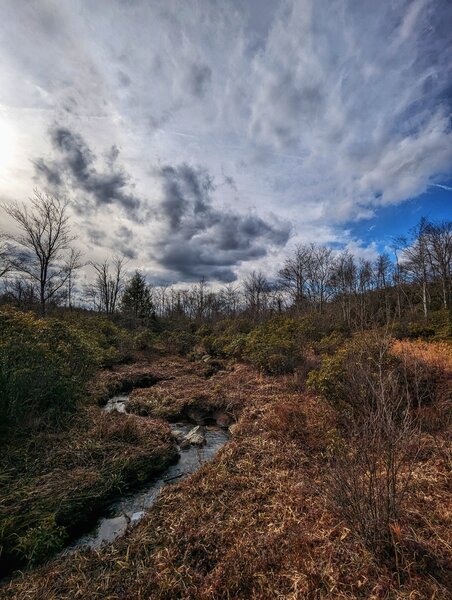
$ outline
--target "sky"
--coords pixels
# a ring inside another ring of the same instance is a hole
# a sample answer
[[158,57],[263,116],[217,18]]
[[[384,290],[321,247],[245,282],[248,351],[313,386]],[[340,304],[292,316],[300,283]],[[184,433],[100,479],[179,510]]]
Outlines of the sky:
[[[86,260],[102,260],[117,253],[126,256],[129,269],[141,269],[152,283],[185,283],[204,279],[219,283],[232,282],[256,268],[273,275],[296,244],[313,242],[348,249],[358,256],[372,258],[391,246],[391,240],[415,225],[422,215],[438,221],[452,216],[452,2],[446,0],[148,0],[0,0],[0,202],[27,201],[35,186],[69,200],[72,227]],[[12,231],[14,226],[2,212],[0,230]]]

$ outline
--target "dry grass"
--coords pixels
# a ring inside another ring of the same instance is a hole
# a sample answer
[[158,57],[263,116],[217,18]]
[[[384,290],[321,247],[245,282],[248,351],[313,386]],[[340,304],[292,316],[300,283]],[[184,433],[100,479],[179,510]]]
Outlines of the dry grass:
[[393,350],[408,366],[412,372],[421,371],[427,383],[429,400],[422,404],[418,410],[418,415],[424,435],[424,442],[428,446],[433,444],[437,453],[441,456],[450,470],[452,466],[452,412],[451,408],[452,394],[452,344],[443,342],[397,341],[394,345]]
[[432,368],[437,370],[447,377],[452,377],[452,344],[445,342],[426,342],[418,340],[414,341],[406,340],[396,340],[393,346],[394,352],[399,355],[407,355],[422,360]]
[[[122,538],[101,550],[80,552],[70,558],[60,559],[16,580],[3,590],[4,598],[61,600],[79,598],[94,600],[145,599],[173,600],[178,599],[353,599],[448,599],[448,562],[451,547],[446,464],[428,435],[415,467],[406,515],[392,530],[397,551],[394,561],[377,562],[354,537],[346,525],[337,518],[328,503],[325,491],[328,449],[334,439],[336,415],[326,404],[311,395],[294,391],[285,377],[266,378],[246,366],[237,366],[231,373],[220,373],[203,383],[203,392],[216,398],[221,388],[221,397],[233,406],[238,418],[232,441],[221,450],[214,461],[183,482],[166,488],[145,519]],[[187,380],[188,362],[170,388],[174,398],[192,398],[199,385]]]
[[200,419],[214,415],[217,411],[222,410],[230,414],[232,419],[236,418],[244,405],[244,400],[247,389],[252,393],[254,386],[237,385],[236,379],[237,367],[233,370],[221,371],[208,378],[205,377],[205,366],[201,363],[193,363],[185,362],[185,369],[180,365],[180,361],[175,363],[178,367],[177,377],[163,379],[150,388],[133,390],[126,406],[126,411],[140,415],[166,419],[170,421],[186,418],[196,421]]
[[206,369],[205,365],[198,363],[189,363],[185,360],[178,357],[156,357],[150,362],[148,358],[138,357],[137,363],[116,365],[97,374],[90,387],[90,401],[94,398],[100,404],[105,404],[112,395],[123,392],[127,392],[137,388],[145,388],[160,381],[174,378],[187,373],[196,373],[201,375]]
[[129,487],[149,478],[176,460],[177,452],[169,426],[163,422],[104,412],[96,406],[82,408],[66,429],[55,429],[15,432],[5,439],[0,464],[0,527],[1,567],[4,572],[29,562],[35,563],[47,558],[60,549],[64,541],[77,534],[81,527],[88,525],[106,503]]

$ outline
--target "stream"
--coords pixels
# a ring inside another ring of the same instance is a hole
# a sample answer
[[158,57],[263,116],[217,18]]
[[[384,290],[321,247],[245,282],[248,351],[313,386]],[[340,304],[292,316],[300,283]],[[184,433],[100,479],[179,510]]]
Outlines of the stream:
[[[180,457],[177,463],[171,466],[158,476],[132,492],[113,502],[92,530],[77,539],[64,550],[63,554],[69,554],[83,547],[97,548],[104,543],[110,543],[118,537],[126,532],[127,528],[141,519],[156,500],[162,488],[169,483],[178,482],[188,475],[195,472],[206,462],[210,461],[218,451],[230,438],[228,431],[217,426],[209,425],[203,427],[206,440],[206,444],[202,448],[191,445],[186,449],[178,448]],[[125,405],[128,399],[128,394],[121,394],[111,398],[103,409],[108,412],[117,411],[125,414]],[[185,435],[196,426],[192,423],[180,423],[170,424],[173,433]]]

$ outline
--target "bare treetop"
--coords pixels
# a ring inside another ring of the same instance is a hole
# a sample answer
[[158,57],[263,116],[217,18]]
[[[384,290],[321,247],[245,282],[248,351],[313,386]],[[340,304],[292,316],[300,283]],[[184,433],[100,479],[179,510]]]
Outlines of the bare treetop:
[[67,202],[47,193],[43,193],[35,189],[29,206],[24,203],[15,202],[11,204],[2,204],[3,209],[16,223],[19,229],[18,233],[9,236],[15,246],[13,256],[13,265],[14,269],[27,275],[33,280],[39,283],[41,310],[44,315],[46,304],[65,283],[68,276],[65,258],[65,251],[70,249],[70,244],[75,238],[71,234],[67,209]]

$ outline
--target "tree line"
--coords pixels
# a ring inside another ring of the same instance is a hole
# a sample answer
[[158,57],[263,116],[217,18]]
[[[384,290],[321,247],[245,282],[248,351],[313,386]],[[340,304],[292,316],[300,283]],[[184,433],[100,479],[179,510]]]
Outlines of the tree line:
[[[452,297],[452,221],[433,223],[423,218],[408,235],[392,240],[392,256],[383,252],[375,260],[357,259],[347,250],[335,251],[328,247],[311,243],[298,245],[286,259],[276,276],[270,279],[261,271],[253,271],[240,282],[227,284],[215,290],[204,280],[183,289],[180,285],[149,286],[144,275],[138,271],[130,275],[125,257],[115,256],[102,262],[87,261],[74,246],[66,202],[54,196],[35,190],[29,204],[17,203],[1,205],[17,226],[17,234],[0,236],[0,274],[3,301],[26,307],[39,306],[42,314],[54,306],[82,307],[110,315],[121,312],[138,319],[184,317],[200,321],[246,314],[256,322],[270,314],[288,311],[300,314],[312,312],[320,314],[331,313],[348,327],[366,327],[376,322],[387,323],[406,314],[421,313],[427,320],[431,310],[441,308],[450,310]],[[95,275],[89,284],[80,287],[78,280],[79,269],[89,264]]]

